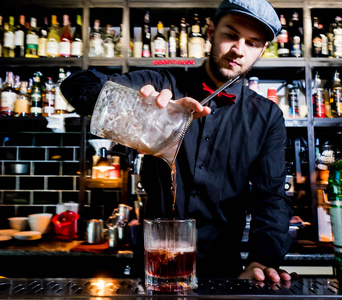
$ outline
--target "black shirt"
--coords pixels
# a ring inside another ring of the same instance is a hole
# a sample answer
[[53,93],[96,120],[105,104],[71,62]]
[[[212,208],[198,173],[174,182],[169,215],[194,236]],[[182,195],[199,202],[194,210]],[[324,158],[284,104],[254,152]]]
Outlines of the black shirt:
[[[196,219],[198,231],[197,260],[197,272],[198,276],[223,277],[233,277],[238,275],[241,270],[240,251],[241,238],[245,226],[246,212],[251,212],[252,218],[249,239],[249,253],[248,262],[255,261],[270,267],[278,268],[291,243],[291,239],[288,232],[292,208],[290,201],[286,196],[284,188],[286,173],[285,159],[286,131],[281,110],[276,104],[244,86],[242,80],[224,91],[236,95],[235,104],[223,97],[216,97],[210,102],[211,114],[206,117],[193,121],[185,136],[176,160],[177,178],[176,208],[179,217],[190,217]],[[171,89],[175,100],[188,95],[200,101],[209,94],[201,88],[203,82],[215,90],[215,86],[206,73],[204,66],[184,72],[177,70],[141,70],[121,75],[116,74],[109,76],[93,71],[83,71],[73,74],[63,81],[61,90],[66,99],[73,105],[79,114],[91,114],[96,100],[102,86],[108,79],[137,89],[146,84],[151,84],[159,91],[164,88]],[[170,192],[171,181],[170,168],[162,159],[145,155],[142,173],[143,184],[148,194],[148,199],[145,209],[145,217],[159,217],[172,216],[172,206],[173,198]]]

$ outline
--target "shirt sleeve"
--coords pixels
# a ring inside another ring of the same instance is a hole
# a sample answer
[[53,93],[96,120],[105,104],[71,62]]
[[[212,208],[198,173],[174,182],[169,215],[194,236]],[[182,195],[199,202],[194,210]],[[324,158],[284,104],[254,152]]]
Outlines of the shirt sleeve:
[[285,187],[284,189],[286,174],[285,149],[287,138],[286,130],[281,112],[277,107],[273,106],[268,131],[260,154],[258,158],[254,163],[250,173],[251,189],[250,205],[252,217],[249,239],[249,255],[247,263],[254,262],[258,262],[269,267],[279,268],[282,260],[289,249],[291,244],[291,238],[289,234],[289,221],[293,213],[292,204],[285,194]]
[[96,101],[104,84],[109,80],[139,90],[143,85],[150,84],[154,86],[157,91],[159,91],[164,88],[172,89],[175,84],[175,80],[168,71],[161,69],[159,70],[145,70],[130,72],[131,73],[107,75],[94,70],[78,71],[73,73],[64,79],[61,85],[61,92],[64,97],[75,109],[78,114],[85,115],[91,115],[93,111]]

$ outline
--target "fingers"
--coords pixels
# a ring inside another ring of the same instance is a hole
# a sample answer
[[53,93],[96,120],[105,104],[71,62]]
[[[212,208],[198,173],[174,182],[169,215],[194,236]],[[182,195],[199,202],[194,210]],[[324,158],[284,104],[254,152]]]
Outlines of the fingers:
[[176,101],[177,104],[187,108],[192,111],[193,111],[193,119],[195,119],[206,116],[209,114],[210,114],[211,110],[210,108],[206,106],[202,106],[198,101],[194,99],[189,97],[185,97]]
[[172,93],[171,91],[167,89],[163,89],[160,93],[157,92],[152,85],[144,85],[140,90],[140,94],[143,98],[147,98],[151,96],[154,97],[156,97],[156,102],[159,107],[165,107],[172,97]]

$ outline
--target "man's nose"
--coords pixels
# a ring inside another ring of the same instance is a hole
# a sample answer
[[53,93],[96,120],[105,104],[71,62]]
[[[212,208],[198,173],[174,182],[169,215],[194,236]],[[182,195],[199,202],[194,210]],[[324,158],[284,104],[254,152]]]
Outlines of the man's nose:
[[239,39],[237,40],[236,40],[232,48],[236,53],[238,55],[242,56],[243,54],[244,49],[245,45],[245,43],[244,39]]

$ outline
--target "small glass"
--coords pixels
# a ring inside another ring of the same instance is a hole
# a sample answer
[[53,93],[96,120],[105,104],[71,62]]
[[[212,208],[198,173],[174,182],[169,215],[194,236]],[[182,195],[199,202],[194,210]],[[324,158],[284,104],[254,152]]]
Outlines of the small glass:
[[145,275],[145,286],[147,291],[168,292],[179,292],[190,291],[197,288],[196,267],[196,221],[192,219],[144,219]]

